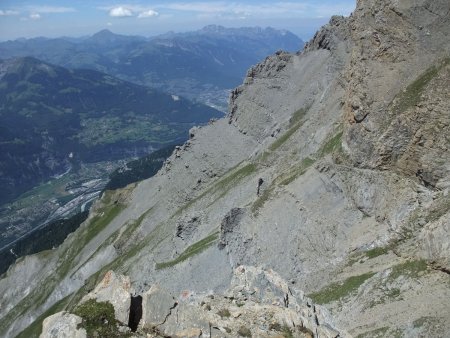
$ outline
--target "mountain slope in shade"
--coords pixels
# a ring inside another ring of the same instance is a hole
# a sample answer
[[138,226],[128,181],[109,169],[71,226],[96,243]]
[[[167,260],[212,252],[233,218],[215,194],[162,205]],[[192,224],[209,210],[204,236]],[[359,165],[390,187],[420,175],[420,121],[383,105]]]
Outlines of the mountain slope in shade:
[[80,161],[87,162],[96,162],[144,154],[163,145],[186,140],[188,131],[193,125],[205,123],[211,118],[222,116],[220,112],[201,104],[191,102],[181,97],[165,94],[149,88],[133,84],[93,70],[71,70],[45,63],[33,58],[19,58],[0,62],[0,164],[2,192],[0,202],[5,202],[27,189],[55,175],[61,174]]

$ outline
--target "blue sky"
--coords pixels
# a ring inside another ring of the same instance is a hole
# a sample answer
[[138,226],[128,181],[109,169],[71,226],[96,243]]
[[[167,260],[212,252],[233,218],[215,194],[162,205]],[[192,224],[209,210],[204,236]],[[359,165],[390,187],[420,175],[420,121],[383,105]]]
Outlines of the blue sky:
[[10,0],[0,0],[0,40],[41,36],[53,37],[60,36],[78,36],[89,35],[106,28],[116,33],[150,36],[171,31],[179,32],[197,29],[209,24],[220,24],[228,27],[257,26],[288,29],[305,39],[310,38],[314,32],[334,14],[347,15],[354,9],[356,0],[325,0],[321,1],[305,0],[282,0],[276,1],[254,0],[219,1],[185,1],[181,0],[139,1],[131,1],[125,2],[101,0],[82,1],[78,0],[44,0],[40,1]]

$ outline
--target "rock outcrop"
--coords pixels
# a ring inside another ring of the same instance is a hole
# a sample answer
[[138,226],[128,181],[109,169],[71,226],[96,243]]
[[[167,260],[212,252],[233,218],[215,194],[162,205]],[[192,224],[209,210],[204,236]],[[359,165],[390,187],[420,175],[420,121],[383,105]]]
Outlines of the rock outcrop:
[[314,305],[303,293],[292,288],[276,273],[249,266],[239,266],[234,272],[230,287],[222,294],[212,294],[204,295],[186,291],[181,294],[177,303],[173,304],[171,311],[164,322],[156,326],[157,331],[164,336],[179,337],[193,336],[198,337],[235,337],[239,336],[266,337],[273,337],[287,335],[298,337],[347,337],[346,333],[336,329],[327,311],[319,306]]
[[132,294],[130,278],[126,276],[117,275],[112,271],[108,271],[101,282],[96,287],[96,288],[82,299],[81,303],[85,302],[92,299],[96,300],[98,302],[108,302],[113,305],[115,312],[115,318],[120,322],[124,324],[128,324],[131,301],[131,292]]
[[448,212],[447,214],[439,218],[435,221],[427,224],[422,230],[420,238],[423,250],[423,258],[428,260],[438,268],[450,274],[450,242],[447,235],[450,233],[450,216]]
[[151,287],[148,291],[143,294],[142,311],[142,318],[141,325],[143,328],[150,329],[156,328],[159,326],[164,325],[168,317],[172,314],[172,310],[176,308],[178,304],[174,297],[168,291],[164,290],[159,287],[155,285]]
[[45,319],[43,323],[42,332],[39,338],[86,338],[86,330],[82,328],[78,328],[82,322],[82,318],[70,313],[64,312],[59,312]]
[[[248,266],[239,266],[234,272],[230,287],[221,294],[200,294],[187,290],[176,296],[154,284],[143,296],[142,315],[138,329],[132,334],[136,337],[287,337],[320,337],[327,338],[348,337],[348,333],[337,329],[326,309],[316,305],[301,292],[291,287],[274,271]],[[45,319],[41,338],[54,337],[86,337],[85,325],[89,321],[91,335],[96,335],[95,327],[91,328],[93,323],[101,330],[103,323],[64,312],[60,312]],[[104,289],[105,279],[109,280],[115,274],[110,270],[103,280],[87,298],[92,299],[98,298],[98,289]],[[122,293],[123,287],[117,283],[110,283],[108,289],[112,295]],[[116,313],[122,313],[122,305],[110,299]],[[117,335],[127,332],[122,326],[116,325]]]

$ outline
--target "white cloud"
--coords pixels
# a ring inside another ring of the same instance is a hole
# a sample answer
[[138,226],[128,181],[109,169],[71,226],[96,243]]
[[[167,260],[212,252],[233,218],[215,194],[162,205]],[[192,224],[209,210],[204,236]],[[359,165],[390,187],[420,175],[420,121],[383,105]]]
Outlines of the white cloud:
[[33,20],[37,20],[41,19],[41,15],[38,13],[31,13],[29,16],[30,19]]
[[133,14],[132,10],[126,7],[120,6],[118,7],[117,7],[110,9],[109,14],[112,17],[129,17],[133,16]]
[[159,13],[151,9],[144,11],[140,13],[139,12],[138,18],[144,18],[155,17],[159,15]]
[[115,7],[98,7],[98,9],[107,11],[111,17],[129,17],[146,18],[155,17],[161,14],[155,10],[148,7],[149,6],[138,5],[134,4],[134,5],[123,4]]
[[110,21],[109,23],[108,21],[107,26],[113,26],[113,25]]
[[11,10],[0,10],[0,16],[7,16],[18,15],[19,13],[19,12]]
[[128,17],[147,18],[159,16],[161,18],[166,15],[189,14],[202,19],[211,21],[217,19],[225,20],[248,19],[263,19],[303,18],[309,18],[328,17],[334,14],[348,15],[354,8],[354,1],[350,0],[328,0],[323,3],[317,1],[305,0],[280,0],[276,1],[262,0],[257,4],[250,4],[240,0],[230,1],[211,1],[201,0],[186,2],[180,0],[161,2],[150,7],[142,2],[138,1],[134,3],[124,3],[113,6],[97,7],[99,9],[107,11],[111,17]]

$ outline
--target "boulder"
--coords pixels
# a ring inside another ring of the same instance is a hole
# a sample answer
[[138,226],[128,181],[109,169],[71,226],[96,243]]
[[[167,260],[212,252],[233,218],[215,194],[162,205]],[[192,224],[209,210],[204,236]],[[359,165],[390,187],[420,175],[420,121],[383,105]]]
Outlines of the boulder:
[[158,285],[154,285],[143,295],[142,304],[142,319],[140,324],[142,328],[149,328],[151,329],[163,324],[167,319],[171,312],[177,305],[177,303],[172,295],[168,292],[162,289]]
[[82,299],[81,303],[88,301],[86,300],[94,299],[98,302],[109,302],[113,305],[116,319],[120,322],[126,325],[128,324],[131,301],[131,284],[129,276],[117,275],[112,271],[108,271],[101,282],[96,286],[94,290],[87,295]]
[[87,338],[86,330],[82,328],[78,329],[78,325],[82,323],[82,318],[64,311],[55,314],[46,318],[42,324],[43,330],[39,337],[42,338]]
[[450,213],[447,213],[435,221],[427,224],[422,230],[420,237],[422,250],[422,257],[435,264],[437,267],[450,272],[450,239],[448,235],[450,231]]

